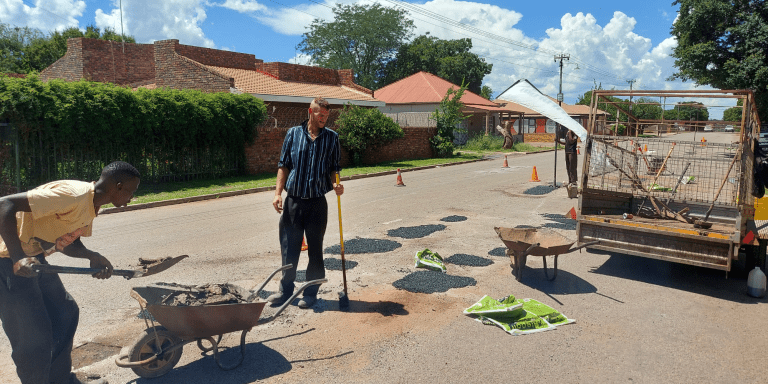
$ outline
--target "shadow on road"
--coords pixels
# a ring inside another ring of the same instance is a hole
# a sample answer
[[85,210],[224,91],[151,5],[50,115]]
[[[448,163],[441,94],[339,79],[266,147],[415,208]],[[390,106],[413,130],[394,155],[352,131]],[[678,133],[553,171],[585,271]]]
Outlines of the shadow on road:
[[734,302],[751,304],[768,303],[768,298],[757,299],[747,295],[747,287],[746,274],[742,272],[731,272],[726,276],[726,272],[712,269],[653,259],[608,253],[611,257],[603,264],[589,272],[593,273],[611,276],[704,295]]
[[[593,293],[597,293],[597,287],[585,280],[571,273],[558,268],[557,278],[552,281],[548,280],[545,276],[543,268],[533,268],[526,266],[522,272],[522,279],[520,283],[546,294],[551,299],[562,305],[562,303],[551,295],[564,295]],[[548,264],[548,273],[551,278],[553,271],[552,266]]]

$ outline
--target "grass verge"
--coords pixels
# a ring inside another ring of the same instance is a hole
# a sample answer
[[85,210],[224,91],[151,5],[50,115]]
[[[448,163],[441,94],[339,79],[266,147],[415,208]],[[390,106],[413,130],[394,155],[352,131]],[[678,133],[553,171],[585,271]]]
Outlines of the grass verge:
[[[502,148],[505,139],[501,136],[481,135],[476,135],[469,138],[466,144],[457,147],[457,150],[462,151],[469,151],[482,153],[487,152],[535,152],[547,150],[551,150],[551,147],[539,147],[526,143],[515,143],[512,148],[508,149]],[[563,148],[560,144],[558,147]]]
[[[276,181],[276,173],[264,173],[256,175],[240,176],[216,179],[200,179],[177,182],[170,182],[159,184],[141,184],[129,206],[130,205],[184,198],[264,187],[274,186]],[[367,166],[349,167],[343,169],[341,173],[342,177],[364,174],[392,171],[398,169],[402,170],[426,166],[482,159],[482,154],[474,153],[462,153],[449,158],[440,158],[396,161]],[[102,208],[108,208],[113,206],[110,204]]]

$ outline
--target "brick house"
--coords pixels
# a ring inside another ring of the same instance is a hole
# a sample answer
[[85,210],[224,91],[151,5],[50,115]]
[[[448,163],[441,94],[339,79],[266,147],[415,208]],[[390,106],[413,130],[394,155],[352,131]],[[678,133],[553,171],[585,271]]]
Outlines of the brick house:
[[[376,90],[373,95],[379,100],[384,101],[387,105],[378,107],[382,112],[399,121],[411,119],[428,123],[429,117],[437,108],[449,89],[459,89],[460,87],[446,80],[427,72],[422,71]],[[462,124],[462,128],[466,128],[469,135],[496,133],[494,126],[499,123],[498,117],[500,112],[506,112],[506,110],[499,108],[497,104],[486,99],[466,89],[460,101],[465,105],[461,112],[469,116]],[[456,144],[464,144],[466,140],[466,135],[456,135]]]

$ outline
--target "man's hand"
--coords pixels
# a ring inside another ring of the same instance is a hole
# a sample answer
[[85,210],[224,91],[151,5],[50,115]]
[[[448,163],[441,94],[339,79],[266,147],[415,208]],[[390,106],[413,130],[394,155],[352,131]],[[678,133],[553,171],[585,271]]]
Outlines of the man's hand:
[[335,184],[333,188],[337,196],[341,196],[344,192],[344,186],[341,184]]
[[37,265],[41,264],[37,258],[31,257],[26,257],[14,263],[13,267],[13,271],[15,275],[28,278],[37,276],[38,274],[32,267],[33,265]]
[[281,195],[278,195],[276,194],[273,200],[273,206],[277,213],[281,213],[283,208],[282,198]]
[[94,278],[101,279],[106,279],[110,278],[113,272],[113,267],[111,263],[103,256],[98,253],[94,252],[89,258],[90,262],[90,268],[102,269],[102,271],[92,275]]

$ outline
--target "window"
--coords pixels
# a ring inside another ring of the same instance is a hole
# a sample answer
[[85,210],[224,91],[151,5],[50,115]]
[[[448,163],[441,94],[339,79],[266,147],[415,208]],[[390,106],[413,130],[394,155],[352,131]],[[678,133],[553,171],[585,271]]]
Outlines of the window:
[[546,124],[546,133],[551,133],[551,134],[555,133],[556,127],[557,127],[557,123],[554,121],[550,119],[547,119]]
[[536,127],[536,119],[527,119],[528,123],[528,128],[527,133],[535,133]]

